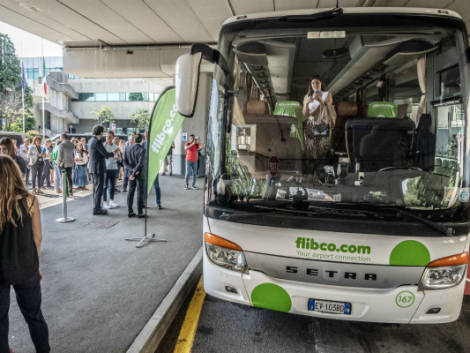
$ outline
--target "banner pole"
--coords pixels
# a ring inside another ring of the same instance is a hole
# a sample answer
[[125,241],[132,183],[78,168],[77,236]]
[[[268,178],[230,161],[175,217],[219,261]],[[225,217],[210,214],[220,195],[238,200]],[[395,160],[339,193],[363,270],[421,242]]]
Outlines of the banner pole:
[[155,110],[160,100],[165,94],[169,90],[175,87],[167,87],[162,93],[157,100],[154,105],[150,119],[149,123],[148,132],[148,136],[146,150],[146,164],[144,184],[146,197],[145,200],[145,208],[144,215],[145,213],[144,226],[144,236],[142,237],[125,238],[125,240],[130,241],[138,241],[135,248],[140,248],[144,246],[147,242],[167,242],[167,239],[156,238],[156,233],[148,233],[147,214],[148,187],[149,185],[149,175],[148,171],[150,162],[150,151],[151,141],[150,141],[152,129],[152,124],[154,116]]
[[62,211],[63,215],[62,218],[60,218],[56,219],[56,222],[62,223],[66,223],[75,221],[75,219],[71,217],[68,217],[67,212],[67,196],[68,192],[66,176],[66,171],[64,168],[61,172],[62,174],[63,194],[63,198]]

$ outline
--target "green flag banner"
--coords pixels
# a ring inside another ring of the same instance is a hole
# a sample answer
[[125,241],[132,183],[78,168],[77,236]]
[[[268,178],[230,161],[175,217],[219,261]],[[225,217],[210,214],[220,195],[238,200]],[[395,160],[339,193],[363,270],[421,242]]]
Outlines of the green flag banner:
[[183,122],[184,117],[177,113],[175,101],[175,91],[174,87],[169,87],[160,95],[154,107],[149,125],[149,139],[147,155],[148,157],[147,194],[149,194],[154,181],[160,169],[161,164],[170,149],[175,137]]

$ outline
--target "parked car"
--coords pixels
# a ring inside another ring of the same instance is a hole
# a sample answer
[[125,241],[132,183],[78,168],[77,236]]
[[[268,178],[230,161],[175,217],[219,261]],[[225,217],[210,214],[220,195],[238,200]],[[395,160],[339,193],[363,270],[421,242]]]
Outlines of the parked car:
[[0,139],[4,137],[7,137],[13,140],[16,140],[16,143],[18,147],[22,145],[26,137],[26,135],[22,133],[5,131],[0,131]]
[[[86,138],[87,142],[93,135],[90,133],[81,133],[83,134],[77,133],[67,133],[67,134],[71,140],[71,138],[76,138],[79,140],[84,137]],[[128,137],[127,135],[116,134],[115,136],[116,136],[123,140],[127,141]],[[60,134],[58,134],[51,138],[51,140],[53,143],[60,139]]]

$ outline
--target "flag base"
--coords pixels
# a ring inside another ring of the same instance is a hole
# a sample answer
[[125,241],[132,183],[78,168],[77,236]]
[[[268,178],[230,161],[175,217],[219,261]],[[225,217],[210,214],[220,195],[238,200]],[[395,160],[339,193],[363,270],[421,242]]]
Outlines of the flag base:
[[153,242],[167,242],[167,240],[165,239],[156,238],[156,234],[154,233],[150,233],[148,234],[147,234],[143,237],[125,238],[126,241],[137,241],[136,248],[140,248],[144,246],[146,243]]
[[76,221],[75,220],[75,219],[71,217],[67,217],[63,218],[64,217],[56,219],[56,222],[63,223],[67,223]]

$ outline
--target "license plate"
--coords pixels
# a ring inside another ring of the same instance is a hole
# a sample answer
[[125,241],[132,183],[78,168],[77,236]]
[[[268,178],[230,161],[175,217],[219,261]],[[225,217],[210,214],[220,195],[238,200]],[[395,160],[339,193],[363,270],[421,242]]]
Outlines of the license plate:
[[351,315],[351,303],[339,302],[314,299],[310,298],[308,302],[308,311],[314,311],[318,312],[338,314]]

